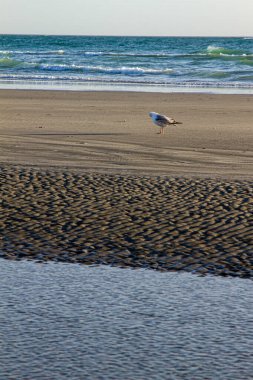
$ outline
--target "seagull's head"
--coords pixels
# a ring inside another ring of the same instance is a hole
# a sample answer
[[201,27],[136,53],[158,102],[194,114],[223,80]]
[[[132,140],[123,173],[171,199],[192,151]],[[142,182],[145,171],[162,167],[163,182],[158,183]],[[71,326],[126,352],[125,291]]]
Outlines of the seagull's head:
[[150,112],[149,115],[152,119],[155,119],[157,114],[156,112]]

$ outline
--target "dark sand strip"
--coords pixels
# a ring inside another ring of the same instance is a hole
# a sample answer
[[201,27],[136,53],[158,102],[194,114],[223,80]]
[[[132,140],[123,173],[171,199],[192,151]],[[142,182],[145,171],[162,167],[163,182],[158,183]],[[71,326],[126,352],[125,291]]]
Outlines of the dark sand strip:
[[0,255],[7,259],[31,259],[44,262],[50,260],[92,265],[105,264],[123,267],[156,269],[161,271],[180,270],[205,274],[253,277],[253,182],[244,180],[194,179],[167,177],[129,176],[73,173],[69,172],[2,166],[0,170],[1,195],[0,218]]

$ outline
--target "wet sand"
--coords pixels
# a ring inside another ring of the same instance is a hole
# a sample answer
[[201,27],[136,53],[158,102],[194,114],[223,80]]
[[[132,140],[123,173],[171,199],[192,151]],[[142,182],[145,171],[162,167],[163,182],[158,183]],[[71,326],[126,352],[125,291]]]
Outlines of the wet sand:
[[[0,217],[0,256],[9,259],[30,259],[45,262],[49,260],[78,263],[90,265],[107,264],[118,266],[162,270],[182,270],[202,274],[210,274],[253,277],[253,166],[252,97],[243,95],[102,93],[88,93],[32,91],[0,91],[0,172],[1,194]],[[157,127],[153,126],[147,114],[151,110],[171,115],[183,122],[183,126],[168,128],[164,137],[157,135]]]
[[0,208],[2,237],[0,243],[1,256],[8,259],[31,259],[41,261],[51,260],[91,265],[108,264],[122,267],[145,268],[160,270],[182,270],[202,274],[208,274],[253,277],[253,238],[252,234],[253,218],[253,181],[247,181],[162,177],[128,176],[97,174],[82,174],[49,170],[10,168],[1,167],[2,203]]

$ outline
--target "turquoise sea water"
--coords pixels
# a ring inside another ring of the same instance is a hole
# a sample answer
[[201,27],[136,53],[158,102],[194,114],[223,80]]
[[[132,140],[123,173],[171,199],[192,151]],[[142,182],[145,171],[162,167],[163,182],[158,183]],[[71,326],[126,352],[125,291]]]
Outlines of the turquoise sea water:
[[212,38],[151,37],[54,36],[24,35],[0,35],[0,88],[25,86],[29,88],[48,86],[54,88],[93,89],[106,89],[121,86],[125,88],[136,89],[169,91],[176,88],[180,91],[212,88],[240,93],[242,91],[250,93],[253,91],[253,38]]

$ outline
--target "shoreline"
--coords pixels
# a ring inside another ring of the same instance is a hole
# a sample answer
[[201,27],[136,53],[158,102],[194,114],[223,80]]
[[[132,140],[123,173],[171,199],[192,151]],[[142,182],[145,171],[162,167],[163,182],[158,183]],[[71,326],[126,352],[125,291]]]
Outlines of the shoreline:
[[26,80],[22,80],[14,82],[6,80],[6,81],[0,81],[0,91],[4,90],[42,91],[62,91],[85,92],[115,92],[160,93],[168,94],[172,93],[193,94],[233,95],[253,95],[253,88],[249,87],[239,87],[233,86],[221,87],[210,86],[206,87],[196,86],[189,87],[185,86],[171,86],[159,84],[153,84],[137,83],[133,84],[129,83],[122,83],[90,82],[82,83],[74,82],[70,83],[66,82],[45,82],[41,81],[30,82]]

